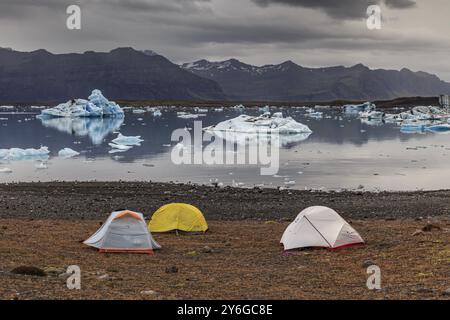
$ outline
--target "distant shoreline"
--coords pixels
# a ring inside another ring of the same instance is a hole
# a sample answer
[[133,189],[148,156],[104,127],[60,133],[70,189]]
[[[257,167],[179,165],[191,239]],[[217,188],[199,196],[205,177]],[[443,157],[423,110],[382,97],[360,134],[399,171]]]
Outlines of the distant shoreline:
[[[196,101],[176,100],[124,100],[111,98],[113,99],[110,99],[122,106],[134,107],[149,106],[170,106],[193,107],[217,107],[221,106],[226,107],[232,107],[241,104],[247,107],[254,107],[267,105],[280,107],[283,106],[289,107],[302,106],[313,106],[317,105],[326,106],[342,106],[348,104],[359,104],[365,102],[364,100],[351,100],[317,101],[300,101],[296,102],[270,101],[208,101],[200,100]],[[390,100],[376,100],[372,101],[379,108],[406,107],[411,107],[425,105],[439,105],[439,97],[404,97]],[[36,101],[32,102],[28,101],[5,101],[0,103],[0,105],[25,106],[37,106],[41,105],[48,106],[53,106],[67,101]]]

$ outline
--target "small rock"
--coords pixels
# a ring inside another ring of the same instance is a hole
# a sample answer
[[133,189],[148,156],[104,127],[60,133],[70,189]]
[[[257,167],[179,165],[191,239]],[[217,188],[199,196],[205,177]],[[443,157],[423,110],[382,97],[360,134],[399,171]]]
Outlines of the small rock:
[[449,288],[443,292],[443,295],[446,296],[450,296],[450,288]]
[[49,266],[49,267],[44,268],[44,272],[49,275],[52,276],[57,276],[61,274],[65,273],[66,270],[63,268],[61,268]]
[[416,292],[421,293],[433,293],[434,291],[435,290],[422,286],[416,288]]
[[365,260],[362,265],[364,268],[367,268],[373,265],[376,265],[376,263],[371,260]]
[[156,295],[157,293],[156,291],[150,290],[143,290],[145,291],[141,291],[140,294],[143,295]]
[[213,249],[208,246],[204,246],[201,251],[201,252],[206,253],[212,253],[213,251]]
[[102,275],[98,277],[96,277],[100,280],[108,280],[109,279],[109,275],[108,274],[104,274]]
[[196,251],[191,251],[185,254],[188,256],[197,256],[198,254],[198,252]]
[[25,275],[39,276],[42,277],[46,276],[46,275],[45,271],[37,267],[31,266],[20,266],[16,268],[14,268],[11,272],[11,273]]
[[435,229],[439,231],[442,230],[440,226],[434,225],[430,223],[429,223],[421,229],[423,230],[421,231],[428,232],[432,232],[434,228]]
[[168,273],[178,273],[178,267],[174,266],[169,266],[171,267],[166,267],[165,272]]

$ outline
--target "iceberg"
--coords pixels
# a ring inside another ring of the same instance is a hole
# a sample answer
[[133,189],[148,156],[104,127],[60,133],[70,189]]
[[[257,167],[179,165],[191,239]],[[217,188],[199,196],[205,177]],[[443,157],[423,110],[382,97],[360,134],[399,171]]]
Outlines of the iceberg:
[[369,102],[366,102],[362,104],[356,104],[358,105],[352,104],[344,105],[343,108],[344,108],[344,112],[349,114],[353,114],[361,112],[365,112],[373,110],[377,109],[375,108],[377,107],[373,104]]
[[125,136],[120,133],[119,133],[117,138],[111,141],[116,145],[135,146],[140,146],[140,143],[144,141],[145,140],[141,139],[141,136]]
[[71,158],[76,156],[80,154],[80,153],[70,148],[64,148],[58,152],[58,156],[62,158]]
[[133,147],[134,146],[129,145],[117,144],[113,143],[109,143],[109,145],[112,149],[108,152],[111,154],[120,152],[124,152],[127,151]]
[[427,131],[434,132],[446,132],[450,131],[450,124],[442,123],[443,124],[437,124],[428,126],[424,129]]
[[208,111],[208,109],[206,108],[195,107],[194,110],[195,112],[202,113],[207,113]]
[[359,116],[361,119],[374,120],[380,120],[384,118],[385,117],[385,113],[380,111],[370,110],[372,111],[359,112]]
[[199,114],[192,114],[185,112],[177,112],[177,117],[183,119],[194,119],[205,115]]
[[283,118],[282,113],[278,112],[271,115],[269,111],[259,116],[241,115],[235,118],[221,122],[215,125],[203,129],[206,131],[213,132],[226,132],[249,133],[272,133],[287,134],[312,133],[309,127],[300,123],[295,121],[293,118],[289,117]]
[[59,117],[66,118],[89,117],[124,117],[124,112],[121,107],[114,102],[110,101],[103,96],[100,90],[94,89],[88,99],[89,100],[81,99],[73,99],[65,103],[60,104],[55,107],[47,109],[41,111],[41,117]]
[[308,139],[311,133],[304,133],[290,134],[276,135],[268,134],[264,132],[260,133],[249,133],[245,134],[237,132],[233,132],[215,131],[213,132],[207,131],[207,133],[213,135],[217,139],[239,145],[254,145],[259,143],[276,144],[285,147],[294,145]]
[[163,115],[162,114],[160,110],[156,110],[153,112],[153,116],[155,117],[159,117]]
[[426,125],[425,123],[420,123],[403,123],[401,126],[400,131],[403,133],[423,133],[425,129]]
[[46,160],[50,156],[48,156],[50,152],[47,147],[42,147],[38,149],[29,148],[27,149],[16,148],[6,149],[0,149],[0,160],[25,160],[38,159],[42,159]]
[[0,168],[0,173],[11,173],[13,172],[12,169],[8,168]]
[[40,162],[40,163],[35,165],[35,168],[39,170],[44,170],[48,169],[48,167],[44,162]]

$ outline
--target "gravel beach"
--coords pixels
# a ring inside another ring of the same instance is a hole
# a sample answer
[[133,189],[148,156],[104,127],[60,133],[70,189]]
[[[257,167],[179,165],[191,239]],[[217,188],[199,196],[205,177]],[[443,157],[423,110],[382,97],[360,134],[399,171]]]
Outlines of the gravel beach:
[[[359,192],[323,193],[289,190],[216,188],[212,187],[158,183],[55,183],[0,184],[0,273],[0,299],[449,299],[450,275],[450,240],[449,191],[390,193],[365,193]],[[80,243],[99,228],[111,211],[125,208],[143,212],[148,219],[156,208],[166,203],[176,201],[187,202],[198,206],[204,213],[211,229],[200,235],[153,234],[163,248],[153,255],[133,254],[103,254]],[[339,250],[315,249],[298,251],[293,254],[284,254],[279,240],[288,223],[304,208],[313,205],[325,205],[336,209],[363,237],[367,244]],[[82,275],[81,290],[69,290],[66,286],[66,268],[71,265],[79,265]],[[367,290],[367,266],[375,264],[381,268],[382,290]],[[35,275],[16,271],[33,267]]]

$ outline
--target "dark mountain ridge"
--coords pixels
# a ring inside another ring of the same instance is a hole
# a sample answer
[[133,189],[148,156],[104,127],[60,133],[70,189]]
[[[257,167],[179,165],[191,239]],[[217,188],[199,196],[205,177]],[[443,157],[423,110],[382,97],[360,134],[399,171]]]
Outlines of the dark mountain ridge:
[[425,72],[414,72],[405,68],[399,71],[379,69],[372,70],[362,64],[358,64],[351,67],[342,66],[319,68],[306,68],[289,61],[276,65],[255,66],[243,63],[235,59],[218,62],[210,62],[204,59],[195,62],[182,64],[182,68],[200,76],[216,81],[221,87],[229,99],[236,100],[300,101],[362,100],[387,100],[402,97],[425,96],[433,96],[450,93],[450,84],[441,80],[436,76]]
[[91,90],[96,88],[102,90],[106,97],[113,99],[151,99],[208,100],[225,99],[223,92],[217,83],[184,70],[164,57],[148,51],[143,52],[128,48],[118,48],[106,53],[89,51],[84,53],[54,54],[42,49],[31,52],[20,52],[7,49],[0,49],[0,101],[63,101],[73,98],[86,97],[90,94]]

